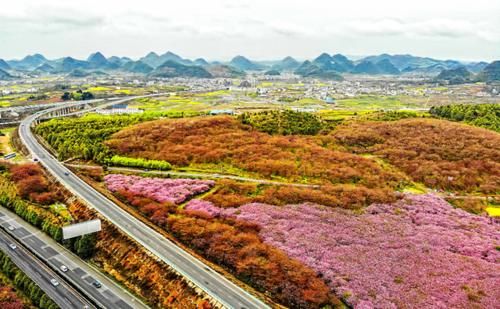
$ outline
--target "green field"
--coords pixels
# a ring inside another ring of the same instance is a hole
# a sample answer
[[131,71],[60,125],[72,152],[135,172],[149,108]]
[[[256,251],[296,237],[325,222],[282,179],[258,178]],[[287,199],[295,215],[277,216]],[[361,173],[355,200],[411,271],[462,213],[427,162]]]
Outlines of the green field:
[[384,110],[391,109],[389,110],[402,109],[425,108],[425,103],[421,102],[419,103],[417,99],[407,96],[359,96],[359,97],[344,99],[337,100],[336,102],[339,109],[355,110]]

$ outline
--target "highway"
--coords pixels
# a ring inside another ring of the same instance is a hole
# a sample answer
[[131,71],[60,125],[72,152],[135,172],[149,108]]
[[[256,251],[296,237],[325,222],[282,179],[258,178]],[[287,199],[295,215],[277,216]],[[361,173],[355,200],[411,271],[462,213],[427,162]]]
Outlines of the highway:
[[[14,239],[4,231],[0,229],[0,250],[1,250],[10,257],[11,261],[45,292],[49,298],[53,300],[60,308],[95,308],[92,304],[65,282],[53,271],[46,266]],[[51,283],[51,279],[55,279],[59,283],[56,287]],[[16,248],[14,249],[10,247],[11,244],[15,244]]]
[[[224,277],[140,221],[98,192],[79,178],[48,152],[44,147],[39,144],[31,130],[32,123],[39,117],[60,108],[56,107],[29,116],[22,121],[19,130],[20,138],[33,157],[38,159],[43,166],[71,192],[91,207],[97,210],[100,214],[133,239],[174,269],[180,274],[204,291],[226,308],[244,309],[257,308],[270,308],[265,303],[253,296]],[[114,101],[114,104],[124,103],[132,98]]]
[[[102,274],[70,251],[58,243],[53,239],[28,223],[7,209],[0,207],[0,227],[2,228],[19,243],[26,248],[56,272],[65,280],[75,286],[86,297],[102,308],[144,309],[148,307],[135,297],[116,283]],[[97,280],[102,284],[102,288],[97,288],[92,285],[93,280]],[[64,272],[60,269],[63,264],[68,270]]]

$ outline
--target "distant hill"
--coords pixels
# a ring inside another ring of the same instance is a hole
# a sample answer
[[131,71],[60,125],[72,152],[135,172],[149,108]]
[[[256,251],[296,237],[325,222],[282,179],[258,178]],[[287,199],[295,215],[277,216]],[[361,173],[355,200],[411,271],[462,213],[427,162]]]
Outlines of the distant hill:
[[154,68],[162,64],[160,59],[159,55],[154,52],[151,52],[146,55],[146,56],[141,58],[140,61]]
[[333,70],[333,60],[331,56],[326,53],[322,53],[322,54],[313,60],[313,63],[319,67],[326,70]]
[[370,61],[365,60],[356,65],[352,71],[352,73],[359,74],[373,74],[373,75],[377,74],[381,74],[381,72],[378,66],[374,63]]
[[211,64],[209,65],[204,67],[213,77],[228,78],[232,78],[243,77],[247,74],[245,72],[229,65],[219,64]]
[[193,64],[201,66],[205,66],[210,64],[205,60],[206,59],[201,58],[198,58],[193,61]]
[[90,64],[94,65],[103,66],[108,64],[109,62],[103,54],[99,52],[95,52],[89,56],[87,60]]
[[[71,57],[49,60],[40,54],[35,54],[26,56],[20,60],[0,60],[0,68],[13,76],[18,71],[26,74],[30,72],[47,73],[67,73],[77,70],[99,70],[103,72],[110,70],[122,70],[128,72],[147,74],[151,73],[158,74],[161,70],[153,71],[169,61],[186,66],[195,66],[192,70],[182,67],[168,69],[164,67],[163,71],[171,71],[182,74],[191,74],[207,76],[207,73],[213,76],[229,77],[233,76],[238,77],[243,76],[245,71],[300,72],[302,76],[326,77],[338,80],[338,75],[344,73],[367,74],[412,74],[437,76],[443,71],[456,69],[463,66],[470,72],[478,75],[483,80],[495,80],[495,69],[489,68],[483,73],[489,63],[484,62],[477,62],[465,63],[455,60],[439,60],[427,57],[420,57],[407,54],[399,55],[382,54],[365,57],[354,61],[341,54],[333,54],[323,53],[314,59],[307,62],[301,63],[289,55],[281,60],[253,61],[242,55],[236,56],[229,62],[209,62],[203,58],[198,58],[194,60],[186,59],[170,51],[160,55],[152,51],[137,61],[126,57],[120,57],[114,56],[107,58],[100,52],[96,52],[90,55],[87,60],[79,60]],[[205,71],[199,71],[199,66]]]
[[154,70],[151,66],[141,61],[129,61],[122,66],[122,69],[129,72],[136,73],[148,74]]
[[336,54],[332,56],[332,59],[337,65],[342,67],[343,69],[343,71],[347,72],[352,71],[354,67],[354,63],[345,56],[341,54]]
[[6,70],[11,70],[11,68],[9,64],[2,59],[0,59],[0,69],[5,71]]
[[428,75],[438,75],[441,71],[445,70],[450,69],[449,67],[442,63],[437,63],[430,66],[424,67],[408,67],[401,71],[404,73],[421,74]]
[[336,80],[343,80],[343,77],[341,75],[334,71],[325,70],[321,68],[316,64],[308,60],[306,60],[296,69],[294,73],[301,76],[306,77],[307,77]]
[[45,63],[41,65],[34,70],[33,71],[33,72],[38,73],[55,73],[56,71],[56,69],[52,66],[47,63]]
[[229,64],[234,67],[239,69],[242,70],[249,71],[247,70],[254,71],[263,70],[264,68],[265,67],[261,65],[251,61],[245,57],[241,56],[236,56],[231,60]]
[[172,52],[169,51],[159,57],[163,64],[164,63],[167,61],[172,61],[188,65],[193,63],[190,60],[186,59],[184,59],[178,55]]
[[184,59],[178,55],[172,52],[169,51],[164,54],[160,55],[159,55],[153,52],[151,52],[147,55],[139,60],[145,63],[154,68],[156,68],[164,64],[165,62],[170,61],[176,62],[182,64],[189,65],[193,63],[190,60],[186,59]]
[[277,76],[281,75],[280,71],[273,69],[267,71],[263,74],[273,76]]
[[91,66],[90,65],[87,61],[78,60],[71,57],[64,57],[62,61],[61,66],[61,70],[64,72],[70,72],[77,69],[81,70],[82,69],[87,69]]
[[7,80],[12,78],[12,76],[8,73],[5,71],[1,69],[0,70],[0,80]]
[[326,53],[323,53],[312,61],[312,62],[325,71],[334,71],[343,73],[344,72],[348,72],[352,70],[354,66],[352,62],[344,56],[340,54],[338,54],[331,56]]
[[378,68],[381,74],[386,74],[395,75],[400,74],[400,70],[394,66],[390,60],[388,59],[383,59],[375,64]]
[[211,78],[212,76],[207,70],[202,67],[198,66],[190,65],[185,65],[172,60],[168,60],[163,64],[159,66],[153,71],[152,71],[150,75],[156,77],[162,77],[166,78],[175,77],[188,77],[207,78]]
[[479,79],[486,82],[500,81],[500,61],[498,60],[487,65],[479,74]]
[[356,65],[355,64],[354,68],[350,71],[355,74],[361,74],[376,75],[380,74],[389,75],[396,75],[401,73],[399,69],[393,65],[393,63],[388,59],[383,59],[377,62],[368,61],[364,60]]
[[468,70],[473,73],[478,73],[484,69],[488,64],[487,62],[474,62],[472,63],[468,63],[465,65],[467,69]]
[[120,65],[116,63],[110,62],[102,53],[98,52],[92,54],[88,57],[87,62],[89,63],[89,67],[95,69],[116,69],[120,67]]
[[292,57],[288,56],[276,63],[271,67],[272,70],[285,71],[292,71],[296,69],[300,66],[300,62],[299,62]]
[[368,61],[373,63],[377,63],[381,61],[386,59],[390,61],[398,70],[406,72],[419,71],[420,69],[427,68],[438,65],[440,65],[445,69],[455,68],[456,67],[462,65],[460,62],[452,60],[439,60],[427,57],[420,57],[407,54],[403,55],[397,55],[381,54],[381,55],[365,57],[362,61]]
[[108,62],[115,64],[119,66],[121,66],[130,61],[132,61],[133,60],[127,57],[122,57],[112,56],[108,58]]
[[80,69],[74,69],[67,75],[70,77],[86,77],[90,75],[92,75],[88,72]]
[[21,60],[14,60],[8,61],[8,63],[12,68],[20,70],[30,70],[35,68],[48,61],[43,55],[39,54],[35,54],[33,55],[29,55],[25,57]]
[[461,66],[453,69],[446,69],[441,72],[435,79],[437,80],[435,81],[446,81],[450,84],[460,84],[464,83],[471,82],[473,78],[473,74],[467,70],[465,66]]

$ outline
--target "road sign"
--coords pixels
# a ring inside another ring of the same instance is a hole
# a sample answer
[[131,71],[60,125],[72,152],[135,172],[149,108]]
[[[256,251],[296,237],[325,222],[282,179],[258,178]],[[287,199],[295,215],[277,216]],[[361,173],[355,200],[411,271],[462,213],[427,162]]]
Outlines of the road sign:
[[95,219],[93,220],[92,220],[66,226],[65,225],[62,229],[63,235],[63,239],[68,239],[88,234],[100,231],[101,229],[101,223],[100,219]]

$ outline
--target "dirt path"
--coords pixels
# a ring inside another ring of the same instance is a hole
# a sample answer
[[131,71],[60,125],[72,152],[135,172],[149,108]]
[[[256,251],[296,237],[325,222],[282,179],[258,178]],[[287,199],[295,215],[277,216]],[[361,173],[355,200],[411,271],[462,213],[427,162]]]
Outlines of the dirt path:
[[[243,177],[230,175],[226,175],[214,173],[200,173],[172,171],[156,171],[146,170],[134,168],[118,167],[108,167],[108,171],[124,172],[142,174],[148,174],[169,176],[192,177],[198,178],[219,179],[228,179],[240,181],[282,186],[288,186],[310,188],[319,188],[319,185],[306,184],[294,183],[280,182],[276,181]],[[66,164],[67,166],[76,168],[95,167],[95,166],[86,165]]]

